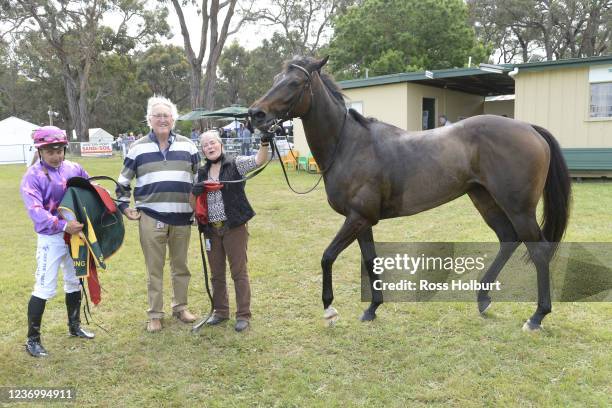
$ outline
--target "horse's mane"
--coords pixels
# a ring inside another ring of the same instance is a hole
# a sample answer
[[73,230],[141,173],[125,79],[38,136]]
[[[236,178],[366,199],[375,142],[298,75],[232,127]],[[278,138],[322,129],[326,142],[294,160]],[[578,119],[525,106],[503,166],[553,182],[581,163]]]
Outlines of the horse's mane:
[[[319,75],[327,89],[331,93],[333,97],[344,105],[345,104],[344,97],[339,86],[335,82],[331,75],[328,74],[321,71],[319,71]],[[290,69],[290,64],[298,65],[306,69],[310,72],[314,71],[318,61],[314,58],[310,57],[297,56],[290,60],[286,61],[284,66],[284,70],[287,71]]]
[[[325,86],[332,96],[343,105],[345,105],[344,95],[341,90],[341,89],[330,74],[320,71],[319,70],[319,75]],[[293,64],[298,65],[306,69],[310,72],[314,71],[319,61],[315,58],[304,56],[297,56],[290,60],[286,61],[284,65],[284,70],[287,71],[290,69],[290,65]],[[349,109],[349,113],[355,121],[364,127],[368,128],[370,123],[371,123],[377,120],[371,117],[367,118],[362,115],[353,109]]]
[[349,110],[349,114],[352,116],[355,121],[364,127],[369,128],[370,124],[377,121],[377,119],[372,117],[365,117],[355,110],[351,108]]

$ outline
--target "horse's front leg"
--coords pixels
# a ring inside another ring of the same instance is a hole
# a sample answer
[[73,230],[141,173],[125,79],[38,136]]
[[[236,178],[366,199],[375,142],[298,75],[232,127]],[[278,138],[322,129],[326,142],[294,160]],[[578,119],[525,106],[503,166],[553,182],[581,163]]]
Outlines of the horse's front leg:
[[372,227],[366,228],[358,237],[358,240],[362,255],[362,261],[368,274],[370,285],[371,296],[372,296],[370,305],[364,312],[360,319],[362,321],[370,321],[376,319],[376,310],[383,302],[383,296],[382,291],[374,288],[374,283],[377,278],[373,270],[374,260],[376,257],[375,247],[373,238]]
[[351,214],[346,219],[343,225],[333,240],[324,252],[321,262],[323,278],[322,281],[322,298],[324,310],[324,318],[328,326],[333,326],[338,318],[338,313],[331,305],[333,301],[332,274],[332,265],[340,253],[345,249],[367,228],[371,228],[371,224],[364,218],[356,214]]

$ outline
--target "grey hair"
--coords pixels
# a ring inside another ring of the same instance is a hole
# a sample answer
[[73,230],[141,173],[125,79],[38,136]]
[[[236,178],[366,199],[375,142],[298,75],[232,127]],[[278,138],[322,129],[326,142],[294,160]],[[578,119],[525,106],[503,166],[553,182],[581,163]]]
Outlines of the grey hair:
[[205,136],[209,136],[216,140],[221,144],[223,150],[223,148],[224,148],[222,140],[219,135],[219,132],[216,130],[208,130],[200,135],[200,142],[202,145],[202,140]]
[[152,116],[152,112],[154,107],[158,105],[163,105],[167,107],[171,110],[171,114],[175,125],[178,115],[177,106],[168,99],[164,97],[155,95],[148,99],[147,106],[147,111],[146,120],[149,127],[152,128],[150,117]]

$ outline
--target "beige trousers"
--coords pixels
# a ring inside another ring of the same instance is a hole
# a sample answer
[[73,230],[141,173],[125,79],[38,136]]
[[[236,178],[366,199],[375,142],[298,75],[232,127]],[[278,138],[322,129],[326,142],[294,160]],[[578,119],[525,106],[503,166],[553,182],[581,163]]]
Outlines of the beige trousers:
[[172,288],[173,288],[172,308],[175,313],[186,309],[188,296],[188,287],[191,275],[187,265],[187,259],[191,230],[191,225],[179,226],[164,224],[141,212],[139,227],[140,242],[144,255],[147,273],[148,302],[149,306],[147,311],[149,318],[160,318],[164,317],[163,304],[163,273],[166,256],[166,249],[168,246],[169,252]]

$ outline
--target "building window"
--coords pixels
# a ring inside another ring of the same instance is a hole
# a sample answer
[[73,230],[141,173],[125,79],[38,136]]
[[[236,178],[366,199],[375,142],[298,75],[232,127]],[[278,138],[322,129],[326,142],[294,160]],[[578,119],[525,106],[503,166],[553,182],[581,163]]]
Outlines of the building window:
[[361,101],[349,101],[351,102],[346,102],[346,105],[347,109],[353,109],[362,115],[363,115],[363,102]]
[[612,82],[607,82],[603,83],[591,83],[590,86],[590,108],[589,106],[590,117],[595,118],[605,118],[612,117]]

